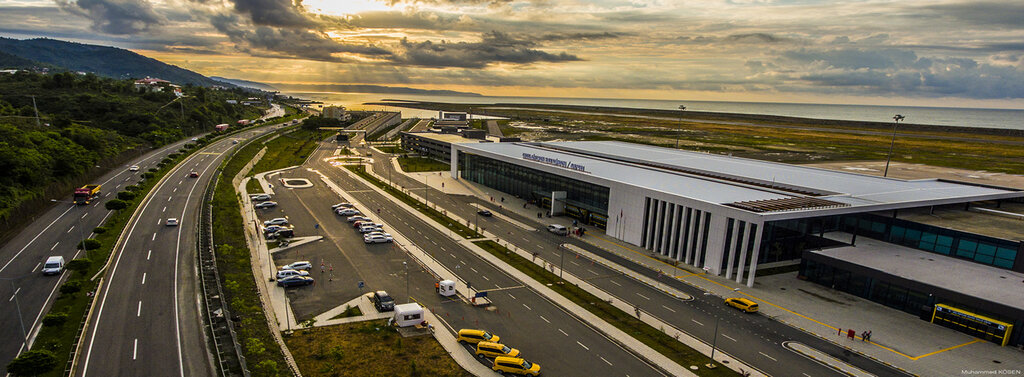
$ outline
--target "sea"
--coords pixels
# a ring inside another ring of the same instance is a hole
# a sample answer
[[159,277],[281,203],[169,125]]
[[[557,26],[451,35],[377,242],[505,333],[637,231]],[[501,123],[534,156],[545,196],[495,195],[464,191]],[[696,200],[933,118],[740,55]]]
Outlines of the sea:
[[401,110],[404,117],[428,118],[438,116],[436,111],[364,104],[370,102],[377,102],[385,99],[438,102],[495,104],[501,103],[577,105],[653,109],[678,110],[680,105],[686,106],[685,111],[697,111],[788,116],[807,118],[859,121],[891,122],[896,113],[905,116],[903,123],[948,126],[1024,130],[1024,110],[933,107],[855,105],[744,102],[706,101],[584,98],[530,97],[475,96],[456,96],[366,93],[310,92],[287,92],[282,94],[319,101],[329,105],[341,105],[353,110]]

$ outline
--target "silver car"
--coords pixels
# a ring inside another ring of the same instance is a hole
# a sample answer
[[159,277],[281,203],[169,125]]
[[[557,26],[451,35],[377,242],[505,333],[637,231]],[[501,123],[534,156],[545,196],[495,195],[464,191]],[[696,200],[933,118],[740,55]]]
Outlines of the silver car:
[[276,225],[285,225],[289,224],[289,221],[285,218],[274,218],[274,219],[263,222],[265,226]]

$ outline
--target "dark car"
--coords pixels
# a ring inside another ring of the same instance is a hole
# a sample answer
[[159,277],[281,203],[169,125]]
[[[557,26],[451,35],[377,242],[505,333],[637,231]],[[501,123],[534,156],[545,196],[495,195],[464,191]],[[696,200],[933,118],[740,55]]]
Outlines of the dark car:
[[310,285],[314,283],[314,279],[308,276],[290,276],[277,281],[277,285],[281,287],[287,288],[291,287],[300,286]]
[[272,233],[267,234],[266,237],[268,239],[281,239],[290,238],[294,237],[294,230],[292,229],[284,228]]
[[375,291],[372,296],[371,299],[376,309],[381,312],[393,311],[395,303],[393,299],[388,294],[386,291]]
[[489,210],[483,209],[477,212],[480,216],[489,217],[493,216],[492,215],[492,214]]
[[277,203],[272,201],[267,201],[259,203],[258,203],[254,205],[254,208],[270,208],[274,207],[278,204]]

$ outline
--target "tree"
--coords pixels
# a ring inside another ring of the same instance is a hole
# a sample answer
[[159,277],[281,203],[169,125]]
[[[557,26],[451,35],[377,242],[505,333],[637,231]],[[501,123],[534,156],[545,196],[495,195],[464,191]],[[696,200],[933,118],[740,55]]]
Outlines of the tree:
[[91,239],[86,239],[79,243],[78,248],[88,250],[94,250],[100,248],[102,244],[98,240],[90,238]]
[[128,201],[132,200],[136,197],[137,193],[130,191],[120,191],[122,192],[118,192],[117,197],[118,199]]
[[77,258],[79,259],[74,259],[70,261],[67,265],[67,269],[80,273],[83,273],[87,271],[91,264],[91,260],[83,258]]
[[119,210],[127,208],[128,203],[123,200],[117,199],[113,199],[106,202],[104,207],[109,210]]
[[20,355],[7,365],[7,372],[15,376],[36,376],[51,371],[56,367],[58,362],[56,357],[51,351],[45,350],[30,350]]
[[68,318],[68,314],[63,312],[57,312],[48,314],[43,317],[42,322],[44,326],[53,327],[60,327],[66,322]]
[[96,227],[93,229],[93,233],[100,234],[102,234],[109,230],[108,229],[108,228],[100,226],[101,227]]
[[71,280],[64,283],[60,288],[60,292],[63,294],[71,294],[79,292],[81,290],[82,282],[79,280]]

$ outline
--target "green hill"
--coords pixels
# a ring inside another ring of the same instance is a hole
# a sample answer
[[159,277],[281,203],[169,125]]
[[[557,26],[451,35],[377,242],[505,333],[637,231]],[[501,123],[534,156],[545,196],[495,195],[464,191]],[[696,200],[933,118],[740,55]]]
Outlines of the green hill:
[[[213,80],[198,73],[143,56],[128,50],[113,47],[93,45],[42,38],[22,40],[7,38],[0,38],[0,53],[17,57],[22,59],[5,58],[17,63],[37,62],[65,68],[68,70],[94,73],[100,76],[123,79],[132,78],[157,77],[180,85],[189,84],[203,86],[232,86],[227,84]],[[5,56],[0,56],[0,62],[4,62]]]

